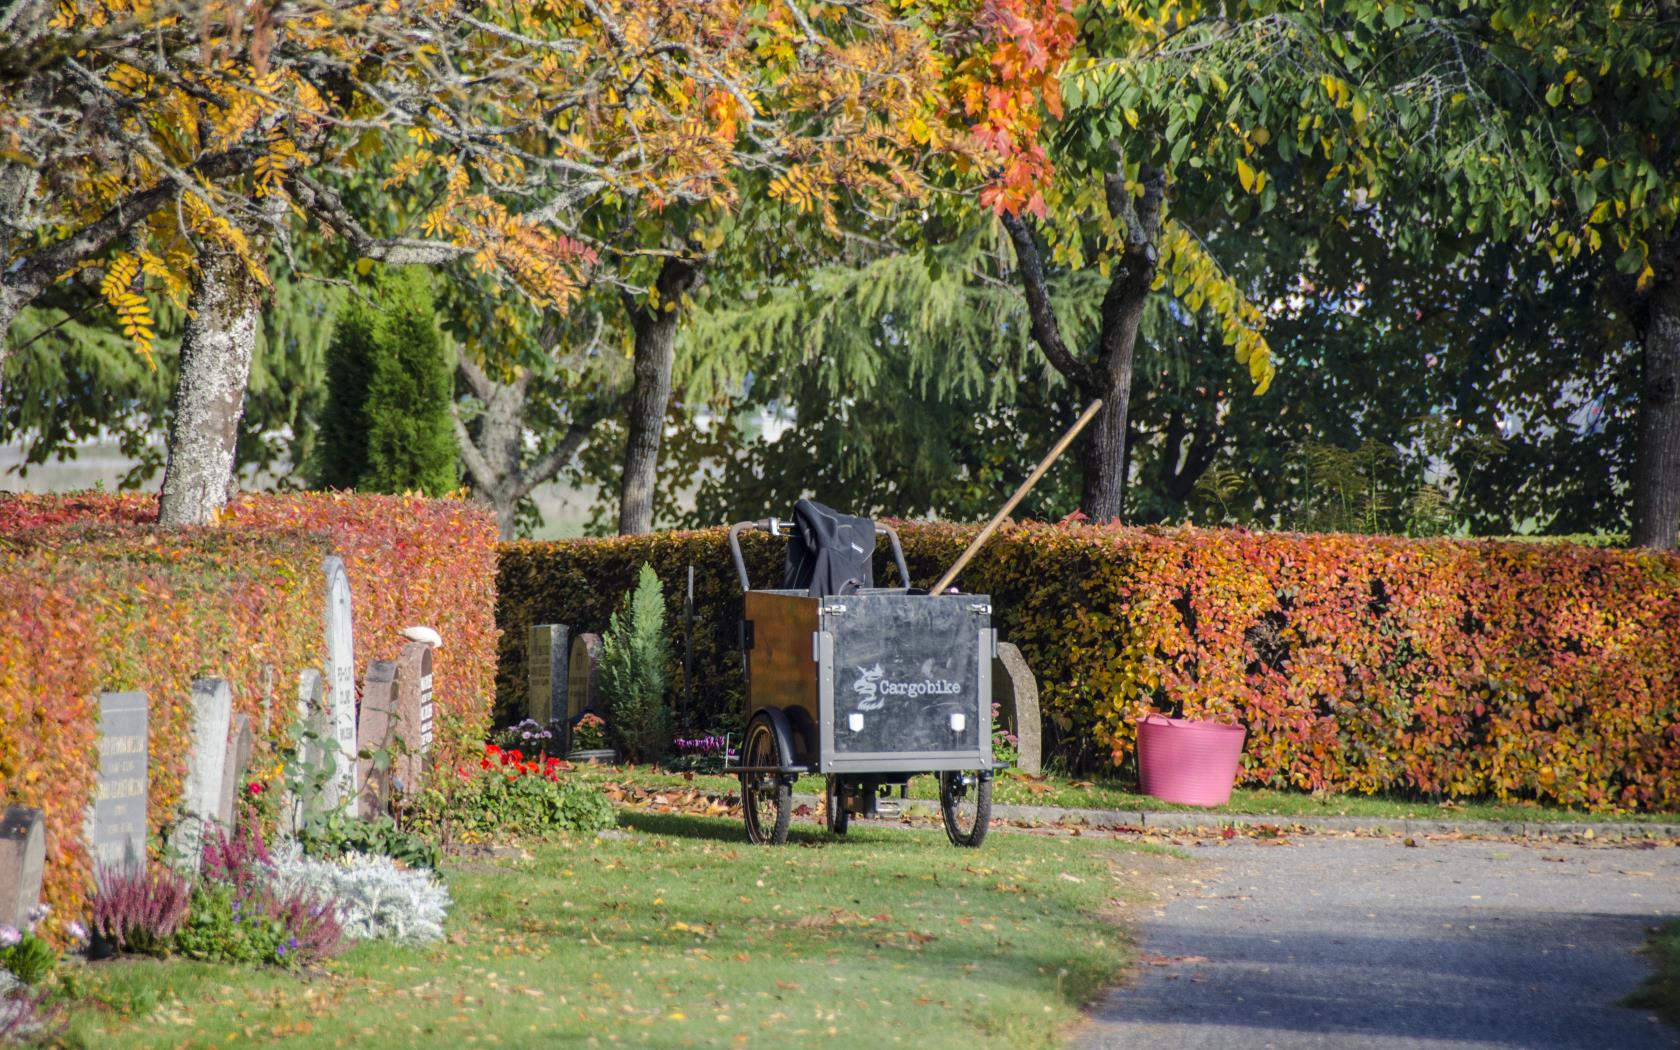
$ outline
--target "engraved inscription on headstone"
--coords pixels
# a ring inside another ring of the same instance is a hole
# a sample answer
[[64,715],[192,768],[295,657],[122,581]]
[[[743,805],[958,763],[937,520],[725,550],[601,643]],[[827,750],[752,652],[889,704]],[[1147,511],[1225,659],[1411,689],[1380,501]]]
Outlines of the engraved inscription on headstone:
[[232,715],[232,690],[223,678],[206,678],[193,681],[190,709],[191,727],[185,777],[183,781],[180,816],[171,838],[171,847],[176,866],[189,870],[197,870],[205,838],[211,827],[219,822],[223,774],[228,754],[227,745]]
[[583,633],[573,639],[568,663],[567,712],[568,723],[574,722],[587,711],[597,710],[597,696],[598,668],[601,640],[597,634]]
[[[358,743],[360,750],[375,751],[391,748],[397,718],[395,686],[396,663],[392,661],[371,661],[363,681]],[[356,810],[363,819],[372,819],[382,812],[391,799],[391,782],[394,766],[378,769],[373,757],[356,760],[361,785],[357,795]]]
[[553,720],[566,718],[568,711],[566,699],[570,650],[569,627],[562,625],[535,625],[529,629],[527,653],[528,669],[528,718],[545,727]]
[[327,653],[326,690],[328,723],[339,747],[338,774],[329,796],[329,805],[337,805],[341,799],[356,798],[359,769],[355,759],[358,741],[351,595],[348,577],[342,559],[330,555],[322,562],[327,585],[325,621]]
[[146,856],[148,788],[149,784],[147,695],[143,692],[106,692],[99,696],[99,766],[96,799],[87,811],[86,834],[96,865],[107,867],[144,866]]
[[234,719],[230,737],[228,741],[218,805],[217,820],[226,828],[234,828],[237,809],[238,795],[253,748],[254,741],[249,716],[240,713]]
[[433,657],[429,646],[424,663],[424,672],[419,681],[420,750],[423,755],[430,753],[435,734],[434,674],[432,668]]
[[31,807],[9,805],[0,816],[0,926],[23,927],[29,920],[29,914],[38,902],[42,881],[45,856],[45,837],[42,811]]

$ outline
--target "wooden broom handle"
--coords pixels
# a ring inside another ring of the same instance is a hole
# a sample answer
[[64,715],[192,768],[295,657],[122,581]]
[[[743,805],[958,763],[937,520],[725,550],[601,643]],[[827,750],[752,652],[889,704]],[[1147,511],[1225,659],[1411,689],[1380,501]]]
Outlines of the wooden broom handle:
[[1035,485],[1102,407],[1102,399],[1093,401],[1035,468],[1004,505],[991,519],[931,590],[931,594],[942,594],[1002,522]]

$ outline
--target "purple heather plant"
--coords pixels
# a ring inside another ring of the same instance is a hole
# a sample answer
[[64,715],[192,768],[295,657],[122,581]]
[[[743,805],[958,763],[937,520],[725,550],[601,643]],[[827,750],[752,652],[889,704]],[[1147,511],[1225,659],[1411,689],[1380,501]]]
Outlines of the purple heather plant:
[[186,915],[191,893],[191,884],[187,879],[164,867],[154,866],[145,871],[129,865],[103,869],[97,875],[97,887],[92,902],[92,929],[112,950],[161,955],[168,951],[176,931]]

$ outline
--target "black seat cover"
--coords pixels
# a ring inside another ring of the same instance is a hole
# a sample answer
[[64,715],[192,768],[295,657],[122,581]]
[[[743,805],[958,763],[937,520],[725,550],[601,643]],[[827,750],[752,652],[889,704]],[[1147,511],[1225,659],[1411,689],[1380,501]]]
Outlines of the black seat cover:
[[872,519],[841,514],[815,501],[803,499],[795,504],[794,530],[787,547],[783,589],[804,589],[813,597],[826,597],[862,587],[873,587],[872,558],[877,540]]

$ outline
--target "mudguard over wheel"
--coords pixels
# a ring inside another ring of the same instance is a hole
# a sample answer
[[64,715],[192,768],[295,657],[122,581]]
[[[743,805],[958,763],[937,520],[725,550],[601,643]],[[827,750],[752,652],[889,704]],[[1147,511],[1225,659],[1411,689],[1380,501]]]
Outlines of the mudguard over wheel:
[[[786,843],[791,817],[791,785],[786,775],[771,770],[741,773],[742,801],[746,828],[750,841],[756,844],[780,845]],[[784,765],[788,760],[781,752],[776,733],[768,717],[758,715],[750,722],[742,751],[742,764],[756,770],[770,770]]]
[[945,830],[952,844],[964,848],[978,848],[985,839],[989,827],[992,797],[992,779],[989,774],[966,772],[943,772],[938,775],[941,808]]
[[825,823],[829,832],[835,835],[845,835],[848,829],[850,815],[844,807],[843,789],[840,776],[830,774],[826,779],[825,807],[826,811]]

